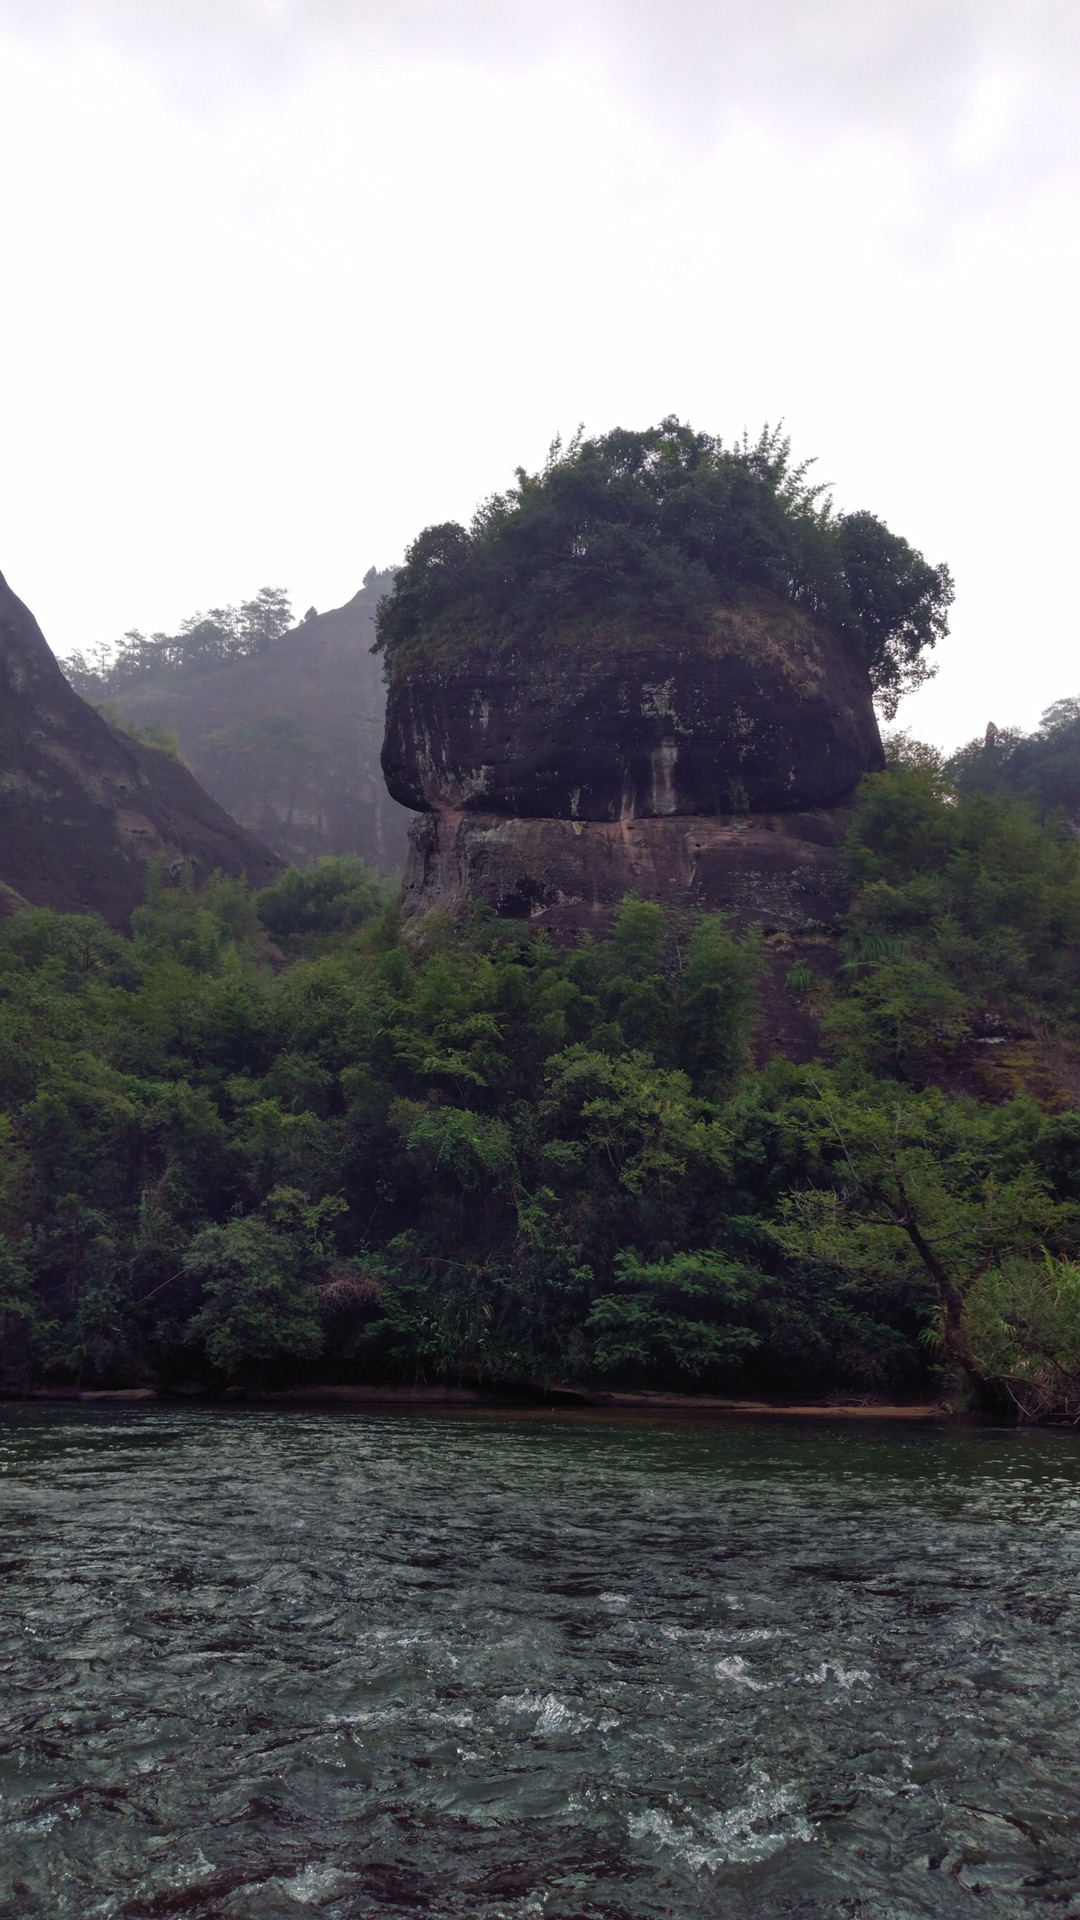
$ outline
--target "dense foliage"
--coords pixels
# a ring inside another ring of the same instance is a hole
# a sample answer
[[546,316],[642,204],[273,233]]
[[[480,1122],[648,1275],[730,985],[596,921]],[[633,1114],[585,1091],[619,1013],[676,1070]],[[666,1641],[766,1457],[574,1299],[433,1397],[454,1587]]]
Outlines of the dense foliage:
[[988,1051],[985,1072],[1000,1075],[1050,1033],[1074,1033],[1080,1020],[1080,842],[1062,830],[1041,826],[1023,802],[981,794],[959,797],[934,754],[904,755],[903,747],[888,772],[866,783],[848,839],[847,856],[855,889],[842,941],[849,990],[824,1013],[825,1030],[839,1050],[854,1054],[875,1072],[918,1082],[979,1041]]
[[[282,588],[264,587],[246,602],[195,613],[182,621],[175,635],[159,631],[149,635],[131,628],[115,646],[101,646],[90,656],[78,651],[60,662],[67,679],[81,696],[95,704],[147,682],[222,665],[259,653],[292,627],[293,616],[288,594]],[[116,724],[113,713],[106,715]]]
[[[626,900],[606,938],[562,948],[479,911],[463,926],[433,919],[406,932],[381,883],[352,858],[292,872],[259,897],[220,877],[201,890],[154,885],[126,940],[90,917],[24,910],[0,930],[0,1323],[4,1381],[241,1383],[278,1378],[491,1379],[810,1394],[937,1392],[944,1375],[1034,1415],[1080,1413],[1080,1120],[1050,1069],[1073,1048],[1080,1023],[1080,852],[1014,801],[978,796],[959,802],[932,756],[908,755],[867,784],[849,836],[854,902],[840,944],[734,939],[718,916],[667,919],[645,902]],[[751,1044],[764,977],[819,1013],[824,1059],[751,1068]]]
[[960,794],[984,793],[1006,795],[1029,802],[1040,820],[1057,815],[1075,832],[1080,830],[1080,697],[1056,701],[1043,715],[1038,728],[1032,733],[989,725],[984,736],[968,743],[949,760],[947,771]]
[[645,618],[657,633],[703,627],[717,604],[752,586],[766,589],[803,608],[850,641],[866,665],[884,712],[892,714],[900,696],[930,675],[925,655],[946,632],[953,587],[946,567],[935,566],[868,512],[835,513],[822,488],[809,483],[807,465],[791,465],[790,443],[775,429],[731,448],[670,418],[646,432],[616,430],[596,439],[577,437],[565,451],[557,441],[541,473],[517,469],[517,486],[484,502],[467,530],[455,522],[429,527],[414,541],[378,616],[378,642],[392,675],[425,647],[473,644],[476,638],[538,640],[558,624],[575,624],[601,613],[608,623],[630,615]]

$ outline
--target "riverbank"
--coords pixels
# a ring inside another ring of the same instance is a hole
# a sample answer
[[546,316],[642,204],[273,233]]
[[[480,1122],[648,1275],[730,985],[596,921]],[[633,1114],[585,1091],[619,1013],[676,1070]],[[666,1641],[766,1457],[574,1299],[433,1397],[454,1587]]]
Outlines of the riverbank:
[[945,1423],[965,1417],[943,1403],[894,1403],[853,1396],[850,1400],[786,1401],[656,1392],[603,1392],[562,1386],[525,1392],[471,1387],[312,1384],[278,1389],[227,1389],[221,1395],[199,1390],[160,1392],[151,1388],[83,1390],[72,1387],[40,1387],[1,1396],[9,1400],[115,1406],[185,1402],[225,1406],[345,1406],[424,1411],[446,1408],[513,1413],[590,1412],[656,1413],[667,1416],[877,1420]]

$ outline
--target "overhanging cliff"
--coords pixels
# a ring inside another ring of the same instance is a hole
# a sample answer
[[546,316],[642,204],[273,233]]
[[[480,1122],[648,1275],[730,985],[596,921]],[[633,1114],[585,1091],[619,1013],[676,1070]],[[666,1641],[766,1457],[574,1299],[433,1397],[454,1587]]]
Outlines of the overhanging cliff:
[[843,808],[863,774],[884,764],[867,674],[848,646],[797,609],[757,589],[716,610],[706,627],[673,636],[624,622],[555,630],[542,645],[458,645],[425,658],[421,649],[391,678],[383,761],[390,792],[423,815],[413,828],[402,899],[405,912],[460,911],[472,900],[486,898],[500,916],[578,927],[603,916],[629,892],[679,907],[728,910],[737,920],[784,931],[829,924],[838,914]]

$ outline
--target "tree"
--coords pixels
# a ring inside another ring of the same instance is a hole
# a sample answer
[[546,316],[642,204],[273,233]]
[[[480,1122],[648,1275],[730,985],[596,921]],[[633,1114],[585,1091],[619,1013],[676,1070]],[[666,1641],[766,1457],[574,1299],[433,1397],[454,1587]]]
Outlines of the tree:
[[983,1368],[1001,1380],[1024,1420],[1057,1419],[1080,1424],[1080,1263],[1044,1254],[1041,1260],[1008,1260],[974,1280],[965,1303],[965,1322],[973,1351]]
[[207,1226],[192,1241],[184,1258],[184,1272],[202,1282],[203,1304],[188,1326],[189,1341],[202,1343],[212,1365],[232,1375],[243,1362],[315,1357],[323,1346],[323,1332],[317,1315],[314,1289],[302,1283],[302,1252],[291,1237],[276,1230],[265,1220],[249,1217],[218,1226]]
[[762,1284],[762,1276],[714,1251],[683,1253],[656,1262],[644,1262],[630,1249],[616,1258],[614,1288],[592,1300],[585,1331],[594,1338],[593,1362],[602,1374],[615,1373],[649,1383],[665,1377],[714,1380],[737,1366],[761,1344],[760,1333],[733,1317],[746,1307]]
[[267,587],[260,588],[253,598],[240,604],[237,623],[240,639],[240,650],[246,654],[259,653],[289,630],[293,623],[292,609],[286,589]]
[[1009,1136],[1013,1116],[945,1099],[938,1093],[889,1095],[885,1089],[847,1091],[837,1078],[820,1082],[805,1109],[799,1126],[817,1161],[814,1181],[787,1196],[770,1234],[787,1253],[896,1289],[930,1296],[936,1328],[950,1361],[966,1376],[982,1406],[1001,1406],[1001,1382],[988,1364],[985,1344],[973,1346],[965,1310],[970,1285],[1009,1262],[1039,1260],[1048,1241],[1061,1253],[1076,1247],[1080,1218],[1076,1205],[1058,1199]]
[[946,632],[952,579],[869,513],[835,515],[824,487],[809,480],[809,463],[793,464],[789,440],[775,427],[731,447],[670,417],[643,433],[618,429],[593,440],[577,434],[566,449],[556,440],[540,473],[517,469],[516,486],[481,503],[468,530],[453,521],[427,528],[416,538],[377,613],[377,646],[392,677],[423,649],[463,648],[477,639],[538,638],[553,624],[606,616],[646,618],[658,635],[703,628],[716,605],[755,585],[803,607],[844,636],[863,661],[886,713],[931,671],[925,655]]
[[239,605],[216,606],[184,618],[175,634],[157,631],[148,636],[135,627],[127,631],[115,647],[99,646],[90,657],[78,652],[59,662],[72,687],[83,697],[96,703],[141,680],[158,679],[177,673],[204,670],[263,651],[292,627],[293,617],[287,590],[267,586]]
[[853,641],[869,672],[881,710],[891,720],[902,697],[924,683],[935,671],[925,656],[948,631],[948,609],[954,597],[952,579],[945,565],[932,566],[923,556],[866,511],[839,516],[835,524],[835,538],[840,567],[840,582],[826,586],[821,613]]
[[958,792],[965,797],[978,793],[1010,796],[1028,802],[1040,820],[1057,815],[1073,835],[1080,831],[1080,699],[1068,698],[1055,701],[1043,714],[1038,728],[1031,734],[989,723],[983,737],[970,741],[947,761],[947,770]]
[[758,1017],[757,988],[763,966],[760,939],[750,938],[738,946],[727,930],[722,914],[705,915],[692,930],[686,963],[680,973],[675,990],[674,1044],[679,1066],[689,1074],[697,1090],[712,1097],[726,1091],[748,1064],[751,1037]]
[[338,933],[356,929],[390,906],[394,891],[356,855],[324,856],[305,869],[292,866],[270,887],[261,892],[256,903],[261,923],[277,938]]

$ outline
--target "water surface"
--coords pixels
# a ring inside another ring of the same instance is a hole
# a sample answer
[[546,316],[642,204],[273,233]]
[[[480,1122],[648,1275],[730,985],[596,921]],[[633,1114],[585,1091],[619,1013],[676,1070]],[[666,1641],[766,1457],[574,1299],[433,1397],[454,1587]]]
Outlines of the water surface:
[[0,1413],[0,1908],[18,1916],[78,1917],[476,1916],[478,1920],[698,1920],[1080,1916],[1080,1448],[1073,1436],[645,1423],[601,1419],[420,1417],[317,1411],[100,1410],[13,1406]]

